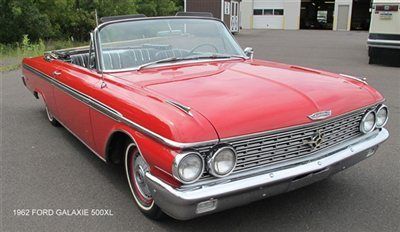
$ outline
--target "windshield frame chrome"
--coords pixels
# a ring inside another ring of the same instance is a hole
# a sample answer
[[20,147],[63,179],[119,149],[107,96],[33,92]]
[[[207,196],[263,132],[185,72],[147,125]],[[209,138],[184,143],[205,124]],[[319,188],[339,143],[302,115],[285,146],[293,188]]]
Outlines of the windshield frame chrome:
[[[240,46],[236,38],[229,31],[229,29],[224,22],[219,19],[215,18],[206,17],[188,16],[166,16],[162,17],[149,17],[137,18],[123,19],[105,22],[97,26],[93,31],[94,35],[94,41],[95,49],[97,60],[98,68],[97,66],[97,71],[101,73],[114,73],[121,72],[136,71],[140,70],[140,66],[130,68],[118,69],[104,69],[104,62],[102,54],[102,49],[100,43],[100,37],[99,32],[100,34],[101,29],[109,25],[123,22],[140,21],[148,20],[171,19],[192,19],[211,20],[219,22],[223,24],[225,28],[229,33],[233,40],[238,46],[243,54],[245,54],[243,50]],[[179,64],[198,63],[205,62],[216,61],[216,59],[209,58],[211,59],[207,59],[197,60],[196,59],[190,60],[185,60],[172,62],[168,63],[156,64],[152,67],[157,68],[155,67],[171,66]],[[238,59],[239,57],[233,57],[228,58],[224,59],[218,59],[219,61],[226,60]],[[249,59],[247,56],[243,56],[244,61]]]

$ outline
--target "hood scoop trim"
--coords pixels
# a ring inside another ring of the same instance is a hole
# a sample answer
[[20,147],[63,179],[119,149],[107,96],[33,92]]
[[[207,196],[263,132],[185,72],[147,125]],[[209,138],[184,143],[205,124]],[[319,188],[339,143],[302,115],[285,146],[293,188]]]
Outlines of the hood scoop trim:
[[193,116],[191,112],[191,108],[175,101],[171,100],[166,100],[165,102],[177,108],[187,114],[191,116]]

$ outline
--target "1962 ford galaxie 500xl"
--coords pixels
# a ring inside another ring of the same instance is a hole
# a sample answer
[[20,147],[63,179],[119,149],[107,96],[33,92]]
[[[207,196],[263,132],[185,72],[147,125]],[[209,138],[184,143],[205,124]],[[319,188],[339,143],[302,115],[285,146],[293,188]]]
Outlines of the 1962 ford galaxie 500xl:
[[164,213],[178,219],[184,220],[234,207],[298,188],[328,177],[374,154],[380,144],[390,136],[384,127],[388,119],[388,111],[382,95],[360,78],[290,65],[253,59],[251,48],[242,49],[221,21],[208,17],[183,16],[149,18],[143,17],[109,18],[99,25],[91,35],[91,44],[87,47],[48,52],[44,56],[23,59],[23,82],[36,98],[44,100],[48,118],[53,125],[63,125],[104,161],[124,164],[129,185],[134,201],[143,213],[152,218],[159,218]]

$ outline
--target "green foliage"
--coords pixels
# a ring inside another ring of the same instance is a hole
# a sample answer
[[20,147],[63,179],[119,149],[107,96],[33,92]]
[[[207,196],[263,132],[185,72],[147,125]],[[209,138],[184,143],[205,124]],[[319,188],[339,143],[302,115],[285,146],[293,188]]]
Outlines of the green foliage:
[[19,64],[18,60],[20,60],[24,57],[29,57],[41,55],[43,54],[45,50],[45,46],[44,42],[40,39],[37,43],[31,43],[30,38],[29,40],[28,35],[23,35],[22,41],[21,43],[17,43],[13,46],[9,45],[0,44],[0,60],[5,60],[7,57],[8,59],[12,58],[17,60],[17,62],[13,61],[13,62],[7,64],[7,63],[3,64],[3,62],[1,62],[0,69],[0,71],[10,71],[18,68]]
[[31,42],[28,35],[23,35],[21,43],[18,42],[11,45],[0,44],[0,72],[9,71],[19,68],[21,60],[25,57],[32,57],[39,56],[43,55],[45,51],[66,48],[81,46],[87,45],[87,41],[83,41],[59,40],[52,40],[45,42],[40,39],[36,42]]
[[183,8],[183,0],[0,0],[0,24],[2,27],[0,31],[0,43],[7,44],[13,44],[19,41],[26,33],[32,41],[37,42],[41,39],[48,40],[87,41],[89,37],[89,33],[95,26],[95,10],[97,10],[99,17],[115,15],[121,15],[141,13],[150,16],[173,15]]
[[23,0],[19,1],[7,0],[0,0],[1,3],[0,8],[0,25],[3,27],[0,31],[0,43],[10,43],[14,42],[19,41],[23,34],[28,34],[33,40],[37,41],[41,38],[45,38],[51,36],[51,26],[49,18],[44,12],[40,12],[36,6],[33,0]]
[[137,0],[138,12],[145,14],[147,16],[158,16],[173,15],[182,8],[177,5],[178,1],[168,0]]

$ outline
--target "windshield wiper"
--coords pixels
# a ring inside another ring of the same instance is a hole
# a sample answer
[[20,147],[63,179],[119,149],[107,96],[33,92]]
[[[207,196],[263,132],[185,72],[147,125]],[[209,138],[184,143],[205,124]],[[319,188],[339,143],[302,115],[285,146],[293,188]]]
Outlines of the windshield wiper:
[[198,56],[178,57],[171,57],[155,61],[143,64],[137,67],[137,71],[139,71],[144,68],[150,66],[157,64],[172,62],[184,61],[189,60],[211,59],[222,59],[239,58],[244,60],[247,58],[239,55],[221,55],[215,54],[213,55],[202,56]]
[[148,66],[149,66],[162,63],[175,62],[179,61],[186,60],[185,58],[174,57],[170,57],[168,58],[167,58],[151,62],[143,64],[137,67],[137,69],[138,71]]
[[191,58],[196,59],[222,59],[239,58],[245,60],[246,60],[246,57],[238,55],[222,54],[212,54],[214,55],[200,56],[194,56]]

